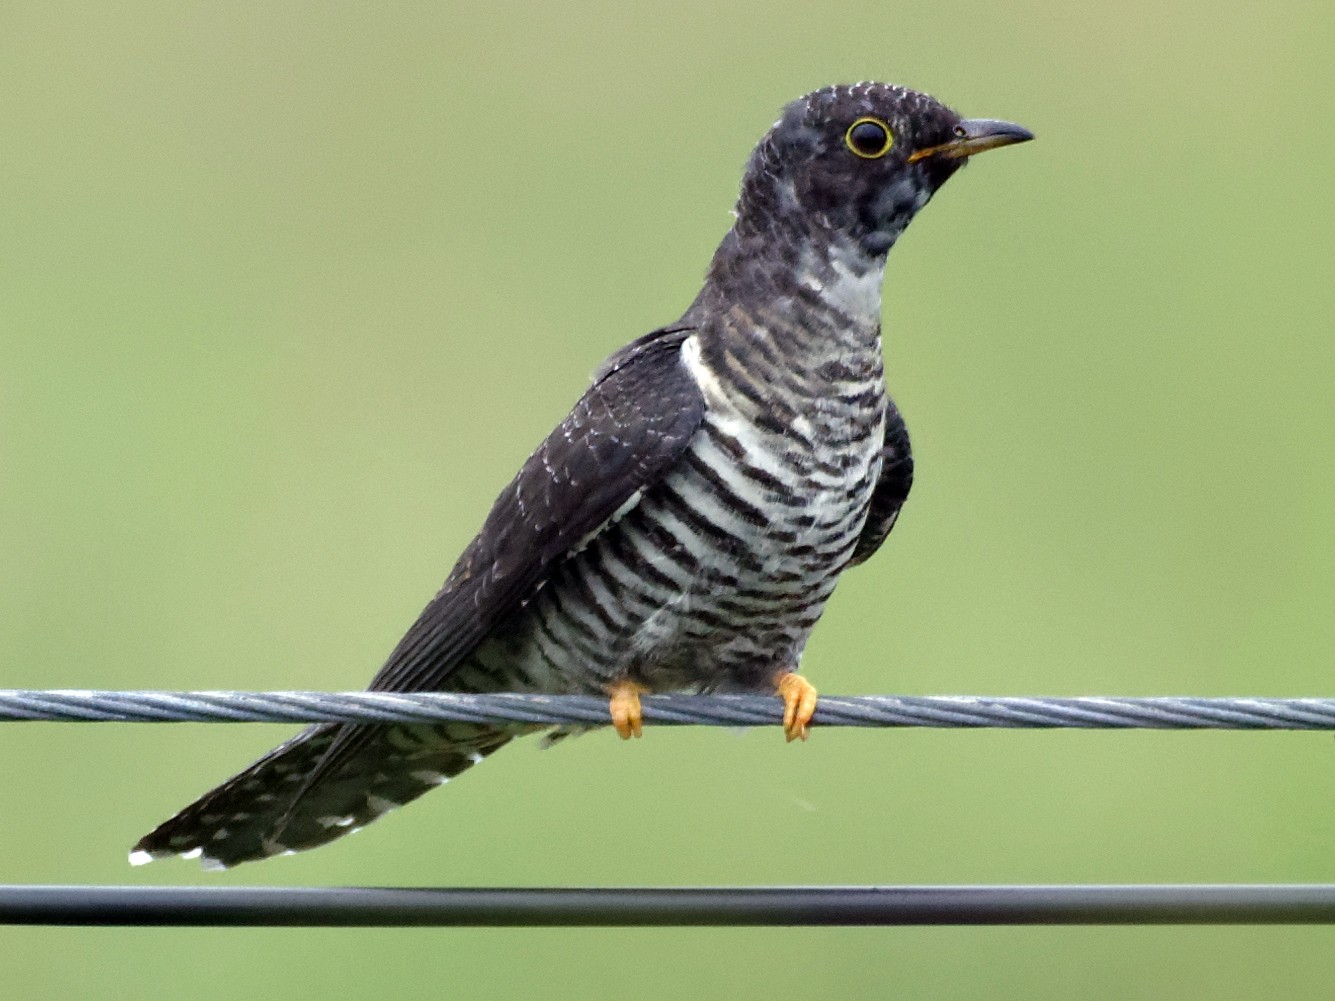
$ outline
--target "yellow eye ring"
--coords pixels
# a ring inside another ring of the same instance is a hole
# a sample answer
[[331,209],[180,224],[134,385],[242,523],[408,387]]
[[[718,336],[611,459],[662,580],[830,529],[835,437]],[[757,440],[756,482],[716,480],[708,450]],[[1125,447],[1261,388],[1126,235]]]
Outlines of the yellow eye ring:
[[876,159],[885,155],[893,146],[893,135],[888,125],[882,120],[872,117],[860,117],[849,126],[845,136],[845,142],[851,152],[863,159]]
[[865,160],[877,160],[889,152],[894,142],[894,137],[890,131],[890,127],[880,120],[872,117],[861,117],[848,127],[848,132],[844,132],[844,142],[853,152],[853,156],[860,156]]

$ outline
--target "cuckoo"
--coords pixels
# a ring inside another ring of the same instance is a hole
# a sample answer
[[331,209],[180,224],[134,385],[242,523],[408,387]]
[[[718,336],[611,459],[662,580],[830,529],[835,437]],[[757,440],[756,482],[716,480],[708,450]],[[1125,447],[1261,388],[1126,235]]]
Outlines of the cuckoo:
[[[784,700],[787,738],[806,738],[817,692],[796,670],[805,644],[842,572],[872,557],[890,532],[911,487],[913,467],[906,425],[884,389],[880,296],[887,254],[915,215],[971,155],[1033,138],[1025,128],[1003,121],[964,118],[925,94],[880,82],[822,88],[788,105],[748,159],[731,228],[712,257],[701,290],[680,319],[629,343],[599,366],[587,391],[503,490],[475,538],[369,686],[374,691],[593,693],[608,698],[609,721],[622,737],[640,736],[642,692],[773,692]],[[309,728],[163,823],[134,846],[132,862],[180,854],[219,868],[326,844],[461,774],[531,727],[444,722],[429,724],[324,724]]]

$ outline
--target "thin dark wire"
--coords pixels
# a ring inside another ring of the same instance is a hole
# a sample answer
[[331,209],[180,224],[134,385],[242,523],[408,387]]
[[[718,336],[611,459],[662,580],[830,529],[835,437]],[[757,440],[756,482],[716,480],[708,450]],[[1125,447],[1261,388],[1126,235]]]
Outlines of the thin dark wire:
[[[0,924],[126,926],[473,926],[716,926],[1286,924],[1335,923],[1335,884],[1248,886],[1054,886],[606,888],[331,888],[0,886]],[[430,693],[0,691],[0,721],[356,722],[497,721],[542,724],[605,724],[608,706],[601,697],[501,695],[471,696]],[[1335,699],[1203,698],[995,698],[952,696],[822,698],[816,724],[864,726],[1284,729],[1335,730]],[[765,696],[657,696],[644,698],[645,721],[670,724],[763,725],[781,722],[780,701]]]
[[1115,885],[1029,886],[606,888],[361,888],[39,886],[0,886],[0,924],[111,926],[251,926],[328,927],[741,926],[1002,925],[1261,924],[1335,923],[1335,884],[1310,885]]
[[[502,694],[266,692],[222,691],[178,692],[158,691],[0,690],[0,721],[115,722],[431,722],[436,721],[503,722],[542,725],[605,725],[610,721],[605,697]],[[822,696],[816,711],[814,725],[871,727],[1244,729],[1335,730],[1335,698],[1070,697],[1064,698],[954,696]],[[646,724],[736,726],[778,725],[782,720],[782,704],[776,697],[757,695],[663,695],[642,699]]]

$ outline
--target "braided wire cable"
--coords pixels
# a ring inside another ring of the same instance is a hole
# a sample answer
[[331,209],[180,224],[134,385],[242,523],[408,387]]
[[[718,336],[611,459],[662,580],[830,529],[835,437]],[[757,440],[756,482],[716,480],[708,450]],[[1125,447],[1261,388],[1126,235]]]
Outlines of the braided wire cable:
[[[18,690],[0,690],[0,721],[111,722],[318,722],[407,723],[448,721],[597,726],[609,723],[607,699],[595,696],[567,695],[271,691],[198,691]],[[1335,698],[1185,697],[821,696],[813,723],[818,726],[964,728],[1206,729],[1335,730]],[[664,725],[756,726],[781,724],[783,703],[770,695],[647,695],[642,700],[644,723]]]

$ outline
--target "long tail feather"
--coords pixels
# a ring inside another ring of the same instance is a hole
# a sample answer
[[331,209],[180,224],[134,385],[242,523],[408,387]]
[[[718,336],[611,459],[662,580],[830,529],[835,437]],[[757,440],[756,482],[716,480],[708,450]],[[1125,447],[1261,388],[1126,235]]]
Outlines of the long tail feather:
[[[512,739],[515,731],[465,722],[424,725],[369,725],[327,724],[311,727],[177,813],[139,841],[130,854],[131,863],[138,864],[169,856],[199,857],[206,868],[227,868],[244,862],[315,848],[352,832],[460,774]],[[331,768],[322,767],[329,750],[334,746],[355,747]]]

